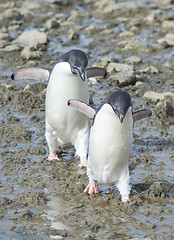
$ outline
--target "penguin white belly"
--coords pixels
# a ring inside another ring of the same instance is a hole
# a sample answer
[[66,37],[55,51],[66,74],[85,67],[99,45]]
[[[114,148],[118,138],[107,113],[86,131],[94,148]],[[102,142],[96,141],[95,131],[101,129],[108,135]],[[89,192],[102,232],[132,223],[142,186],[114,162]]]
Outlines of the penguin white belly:
[[105,104],[98,112],[95,119],[94,124],[91,129],[89,144],[88,174],[89,178],[93,179],[106,184],[111,183],[115,183],[122,175],[128,171],[128,160],[131,148],[133,137],[133,120],[132,116],[131,107],[127,113],[122,124],[119,119],[108,104]]
[[48,85],[47,89],[46,98],[46,131],[49,131],[51,135],[57,136],[57,140],[62,144],[69,144],[74,142],[77,134],[81,130],[86,127],[87,123],[87,117],[83,114],[76,110],[68,107],[67,102],[70,99],[78,99],[84,101],[88,103],[89,99],[88,92],[88,85],[87,81],[82,81],[78,76],[71,73],[66,73],[62,71],[59,66],[55,66],[51,74]]

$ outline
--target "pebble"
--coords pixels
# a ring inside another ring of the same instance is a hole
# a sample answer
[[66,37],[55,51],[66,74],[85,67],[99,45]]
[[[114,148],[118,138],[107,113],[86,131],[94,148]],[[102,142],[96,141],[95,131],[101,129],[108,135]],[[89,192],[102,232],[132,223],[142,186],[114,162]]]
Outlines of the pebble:
[[174,100],[174,93],[171,92],[159,93],[152,91],[148,91],[144,94],[143,98],[145,98],[153,101],[164,100],[165,100],[166,97],[168,97],[172,99],[173,102]]
[[54,18],[47,20],[45,24],[44,23],[44,28],[50,30],[48,29],[58,28],[59,26],[59,25],[58,21]]
[[169,45],[174,46],[174,33],[168,33],[163,37],[165,38],[158,39],[157,42],[160,43],[165,42]]
[[124,86],[128,85],[133,84],[136,82],[136,76],[132,66],[126,65],[128,64],[114,63],[112,62],[111,64],[110,62],[107,68],[107,71],[112,74],[112,78],[117,81],[119,86]]
[[40,51],[33,51],[29,48],[31,47],[26,47],[22,50],[21,55],[21,57],[24,59],[28,59],[26,60],[31,59],[37,59],[41,57],[42,56],[42,52]]
[[134,64],[138,63],[141,63],[142,62],[142,58],[137,56],[132,56],[126,59],[127,64],[128,63],[134,63],[132,64],[136,63]]
[[141,70],[140,71],[140,72],[145,73],[150,73],[155,74],[159,73],[159,71],[157,67],[153,66],[150,66]]
[[167,20],[162,23],[162,28],[164,29],[168,29],[166,30],[170,29],[174,29],[174,20]]
[[12,43],[15,44],[26,47],[37,49],[39,47],[37,46],[45,45],[47,42],[47,34],[44,32],[42,32],[36,29],[30,29],[32,30],[27,30],[25,31],[15,39]]
[[68,32],[67,41],[70,42],[77,42],[78,41],[80,36],[79,35],[77,32],[72,29],[71,28]]
[[163,12],[162,11],[158,9],[159,10],[156,10],[151,13],[146,17],[146,21],[150,23],[151,25],[154,21],[161,20],[161,18],[163,14]]
[[132,32],[130,31],[124,31],[126,32],[121,32],[118,36],[121,38],[132,38],[136,35]]
[[172,106],[172,104],[166,101],[160,101],[155,107],[155,108],[153,112],[155,116],[156,117],[158,118],[158,122],[164,122],[166,121],[168,117],[173,116],[174,116],[174,106]]

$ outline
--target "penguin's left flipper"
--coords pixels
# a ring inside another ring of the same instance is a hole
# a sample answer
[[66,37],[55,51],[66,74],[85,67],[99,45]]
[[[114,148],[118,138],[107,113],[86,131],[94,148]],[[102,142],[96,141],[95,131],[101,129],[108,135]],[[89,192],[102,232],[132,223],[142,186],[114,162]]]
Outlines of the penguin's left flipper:
[[95,114],[95,110],[86,103],[75,99],[70,99],[67,104],[69,105],[67,106],[73,107],[79,111],[83,113],[88,116],[88,117],[92,119],[93,118]]
[[141,109],[143,110],[139,110],[135,112],[133,112],[133,119],[134,123],[139,120],[143,119],[144,118],[150,117],[152,113],[150,110],[146,109]]
[[107,76],[107,72],[104,68],[98,67],[90,67],[92,68],[88,68],[86,69],[87,77],[88,78],[92,78],[96,77],[101,78],[105,78]]
[[22,68],[18,69],[12,73],[14,74],[11,75],[11,79],[13,80],[30,79],[37,79],[45,81],[48,81],[50,73],[48,69],[41,68],[35,67],[31,67],[27,68]]

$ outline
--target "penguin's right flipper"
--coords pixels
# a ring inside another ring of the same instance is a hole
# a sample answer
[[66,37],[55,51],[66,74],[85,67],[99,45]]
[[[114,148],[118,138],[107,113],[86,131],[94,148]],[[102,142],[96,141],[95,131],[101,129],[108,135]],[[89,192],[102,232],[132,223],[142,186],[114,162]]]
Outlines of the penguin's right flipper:
[[150,117],[152,113],[149,109],[144,109],[134,112],[133,113],[133,121],[135,122],[144,118]]
[[68,103],[68,106],[74,107],[74,108],[88,116],[88,117],[92,119],[93,118],[95,114],[95,110],[87,104],[84,102],[74,99],[69,99],[67,105]]
[[31,67],[27,68],[24,68],[18,69],[11,75],[11,79],[13,80],[30,79],[39,79],[44,81],[48,81],[50,73],[48,69],[46,69],[35,67]]
[[104,68],[98,67],[90,67],[92,68],[88,68],[86,69],[87,77],[88,78],[92,78],[96,77],[101,78],[105,78],[107,74],[107,72]]

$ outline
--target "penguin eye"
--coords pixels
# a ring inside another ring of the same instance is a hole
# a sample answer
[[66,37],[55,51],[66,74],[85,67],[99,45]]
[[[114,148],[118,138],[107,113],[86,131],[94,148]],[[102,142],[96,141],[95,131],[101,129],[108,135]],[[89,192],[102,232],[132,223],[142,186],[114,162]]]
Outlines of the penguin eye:
[[73,74],[77,74],[77,71],[75,67],[73,66],[71,66],[71,71]]

